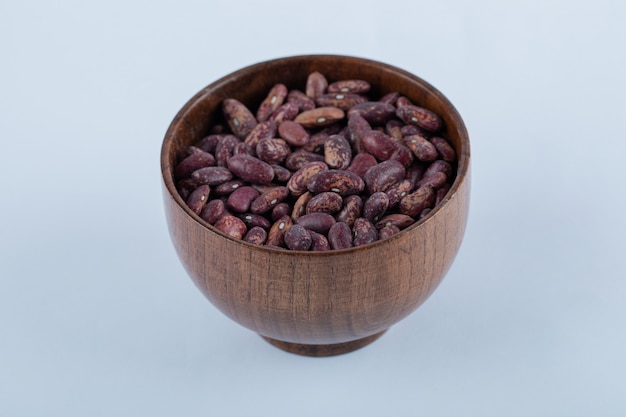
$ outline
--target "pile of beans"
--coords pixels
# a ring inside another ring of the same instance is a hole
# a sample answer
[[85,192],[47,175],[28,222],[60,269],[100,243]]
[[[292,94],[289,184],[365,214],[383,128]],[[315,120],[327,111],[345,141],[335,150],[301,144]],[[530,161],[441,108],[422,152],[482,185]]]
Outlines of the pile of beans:
[[341,80],[330,83],[322,73],[314,72],[308,76],[304,90],[289,89],[283,84],[274,85],[254,113],[242,103],[230,97],[221,103],[225,123],[213,126],[210,134],[187,148],[186,153],[177,163],[174,174],[178,191],[191,210],[223,233],[250,243],[277,248],[306,251],[342,249],[369,243],[392,236],[426,215],[445,197],[455,177],[457,156],[454,149],[442,135],[443,122],[439,115],[416,105],[400,93],[392,92],[374,100],[368,96],[371,86],[365,80]]

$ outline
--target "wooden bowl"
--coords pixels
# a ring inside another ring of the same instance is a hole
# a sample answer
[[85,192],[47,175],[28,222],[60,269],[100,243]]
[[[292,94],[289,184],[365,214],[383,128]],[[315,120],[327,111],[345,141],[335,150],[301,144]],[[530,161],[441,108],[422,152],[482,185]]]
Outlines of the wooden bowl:
[[[470,184],[470,156],[469,137],[461,117],[451,103],[431,85],[414,75],[389,65],[361,58],[329,55],[312,55],[282,58],[256,64],[231,73],[206,87],[189,100],[175,117],[166,133],[162,146],[161,161],[165,212],[172,241],[182,264],[198,288],[219,310],[238,323],[258,333],[273,345],[290,352],[312,356],[326,356],[349,352],[371,343],[390,327],[411,313],[430,296],[446,274],[461,244],[467,220]],[[174,163],[187,146],[207,135],[211,126],[221,117],[220,105],[225,98],[234,97],[254,109],[275,83],[284,83],[290,88],[304,89],[308,74],[314,71],[322,72],[331,81],[343,79],[363,79],[372,83],[372,98],[396,90],[416,103],[439,114],[445,122],[444,135],[454,146],[458,156],[458,165],[456,178],[447,196],[429,215],[391,238],[355,248],[324,252],[306,252],[273,249],[246,243],[223,234],[191,211],[177,192],[173,176]]]

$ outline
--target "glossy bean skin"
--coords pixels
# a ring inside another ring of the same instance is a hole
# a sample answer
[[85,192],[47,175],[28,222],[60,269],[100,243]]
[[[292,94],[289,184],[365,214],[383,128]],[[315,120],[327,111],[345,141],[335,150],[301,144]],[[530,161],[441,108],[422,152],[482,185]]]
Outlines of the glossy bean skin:
[[319,212],[312,212],[314,213],[306,214],[301,216],[296,220],[296,224],[299,224],[308,229],[321,234],[326,234],[330,229],[336,222],[333,216],[327,213]]
[[264,216],[252,213],[244,213],[237,216],[244,222],[246,226],[250,229],[254,227],[260,227],[266,230],[270,229],[272,223]]
[[336,134],[328,137],[324,144],[324,159],[329,168],[334,169],[344,170],[348,168],[352,160],[352,151],[349,143],[342,135]]
[[180,162],[176,167],[174,172],[175,178],[182,179],[190,177],[192,173],[198,169],[205,167],[214,166],[216,163],[214,156],[210,153],[204,151],[198,148],[199,152],[195,152],[189,155]]
[[232,211],[238,213],[244,213],[248,211],[252,202],[258,197],[260,193],[255,188],[248,186],[242,186],[237,189],[230,194],[227,199],[226,204],[227,208]]
[[340,210],[342,206],[343,202],[342,197],[338,194],[334,192],[323,192],[318,194],[311,198],[307,204],[306,209],[306,215],[315,212],[322,212],[332,214]]
[[400,213],[413,217],[417,217],[423,209],[432,207],[435,200],[435,195],[432,187],[419,187],[416,191],[403,197],[399,204]]
[[243,241],[257,245],[264,245],[266,241],[267,237],[267,231],[259,226],[255,226],[250,228],[244,236]]
[[226,214],[219,219],[214,225],[215,228],[228,235],[234,238],[238,239],[242,239],[247,231],[245,224],[241,219],[230,214]]
[[224,201],[220,199],[209,200],[200,212],[200,217],[209,224],[214,225],[220,218],[229,213],[227,209]]
[[357,175],[349,171],[331,169],[333,170],[324,170],[312,176],[307,183],[307,189],[313,193],[318,193],[330,191],[335,192],[343,196],[361,193],[365,187],[364,181]]
[[363,201],[361,197],[357,195],[352,195],[344,198],[342,207],[338,213],[336,213],[334,217],[337,222],[343,222],[348,224],[351,228],[357,218],[362,216],[363,205]]
[[230,180],[233,178],[232,172],[228,169],[224,167],[209,167],[201,168],[195,171],[191,174],[191,178],[198,184],[206,184],[210,186],[215,186]]
[[256,118],[258,122],[262,122],[267,120],[273,112],[275,112],[283,103],[288,93],[287,87],[283,83],[278,83],[273,86],[268,93],[267,97],[260,104],[256,113]]
[[371,222],[375,222],[379,220],[386,212],[389,206],[390,202],[389,197],[386,193],[382,192],[374,192],[364,203],[362,217]]
[[443,122],[439,116],[430,110],[410,104],[397,107],[396,116],[401,120],[408,124],[413,124],[432,132],[438,132],[443,126]]
[[188,206],[195,214],[199,214],[204,207],[208,200],[210,192],[210,187],[207,184],[201,185],[191,192],[186,201]]
[[353,246],[359,246],[375,242],[379,238],[377,229],[371,221],[367,219],[363,218],[357,218],[353,226]]
[[312,242],[312,238],[310,232],[300,224],[294,224],[285,232],[284,237],[284,241],[287,247],[292,250],[307,251],[311,246]]
[[268,233],[266,244],[269,245],[279,247],[285,247],[284,236],[286,231],[293,225],[293,221],[291,220],[290,216],[283,216],[272,225]]
[[258,123],[256,118],[248,108],[244,104],[237,100],[232,98],[228,98],[223,101],[222,109],[226,120],[232,132],[243,141],[247,136]]
[[314,161],[304,165],[295,172],[292,175],[286,185],[292,195],[297,196],[304,194],[307,190],[307,184],[312,176],[322,171],[328,170],[328,167],[324,161]]
[[306,145],[310,139],[310,135],[304,128],[301,124],[294,121],[287,120],[282,123],[278,128],[278,133],[282,139],[291,145],[298,147]]
[[344,249],[348,248],[353,247],[352,231],[349,226],[345,223],[341,222],[337,222],[329,229],[328,234],[328,239],[331,249]]
[[389,160],[380,163],[368,169],[364,176],[364,181],[370,194],[387,190],[390,187],[404,179],[406,171],[403,165],[397,161],[393,160]]
[[274,172],[270,164],[248,155],[233,155],[228,161],[228,169],[240,178],[254,184],[268,184],[274,179]]
[[271,210],[278,204],[285,200],[289,194],[288,188],[283,186],[279,186],[271,189],[261,194],[252,201],[250,205],[250,210],[252,213],[259,214],[265,213]]

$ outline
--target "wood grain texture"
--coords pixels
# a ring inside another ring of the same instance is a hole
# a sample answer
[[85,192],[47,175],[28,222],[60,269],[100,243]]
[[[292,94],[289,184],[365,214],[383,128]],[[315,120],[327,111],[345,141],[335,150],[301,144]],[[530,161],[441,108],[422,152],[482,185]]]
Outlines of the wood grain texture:
[[[164,205],[170,235],[180,260],[196,285],[217,308],[238,323],[274,341],[274,345],[295,353],[317,356],[332,355],[353,350],[376,339],[381,333],[411,313],[431,295],[447,272],[461,244],[468,216],[470,181],[470,157],[469,138],[461,117],[449,101],[434,87],[409,72],[378,62],[345,56],[298,56],[259,63],[235,72],[213,83],[194,96],[176,115],[164,138],[161,157]],[[276,250],[248,244],[222,234],[190,211],[176,192],[173,179],[173,167],[177,157],[185,148],[207,134],[211,125],[220,120],[219,105],[224,98],[233,97],[255,108],[275,83],[282,82],[290,88],[303,88],[308,73],[319,70],[331,81],[343,79],[365,79],[373,85],[372,97],[397,90],[415,103],[430,109],[442,116],[446,126],[444,134],[454,146],[459,159],[457,177],[445,200],[424,219],[392,238],[356,248],[327,252],[300,252]]]

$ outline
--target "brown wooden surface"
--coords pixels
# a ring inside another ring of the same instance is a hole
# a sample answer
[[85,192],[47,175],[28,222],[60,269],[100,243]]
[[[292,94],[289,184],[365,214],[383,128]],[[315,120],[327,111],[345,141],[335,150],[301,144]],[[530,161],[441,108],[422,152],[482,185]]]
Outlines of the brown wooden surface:
[[[388,65],[352,57],[326,56],[299,56],[260,63],[233,73],[208,86],[191,99],[173,120],[163,142],[161,160],[165,211],[171,238],[182,263],[196,285],[213,304],[233,320],[267,338],[275,339],[274,345],[296,353],[312,355],[342,353],[362,346],[415,310],[435,289],[447,272],[461,244],[468,215],[470,180],[469,172],[470,162],[469,138],[461,118],[455,109],[441,93],[420,78]],[[172,169],[177,154],[182,153],[186,146],[206,135],[211,125],[220,120],[219,105],[224,98],[235,97],[254,109],[274,83],[283,82],[290,88],[304,89],[306,78],[311,71],[321,71],[331,82],[340,79],[365,79],[373,85],[372,96],[397,90],[415,102],[440,114],[446,125],[445,135],[455,147],[459,158],[457,177],[446,199],[423,220],[390,239],[351,249],[328,252],[301,252],[274,250],[247,244],[224,235],[204,222],[187,208],[175,190]]]

